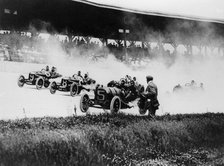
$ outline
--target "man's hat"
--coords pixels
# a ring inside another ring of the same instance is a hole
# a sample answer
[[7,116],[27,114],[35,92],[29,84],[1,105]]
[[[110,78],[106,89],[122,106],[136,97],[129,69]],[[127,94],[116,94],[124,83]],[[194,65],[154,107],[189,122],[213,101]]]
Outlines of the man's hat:
[[147,78],[146,79],[150,81],[153,80],[153,77],[149,75],[145,77]]

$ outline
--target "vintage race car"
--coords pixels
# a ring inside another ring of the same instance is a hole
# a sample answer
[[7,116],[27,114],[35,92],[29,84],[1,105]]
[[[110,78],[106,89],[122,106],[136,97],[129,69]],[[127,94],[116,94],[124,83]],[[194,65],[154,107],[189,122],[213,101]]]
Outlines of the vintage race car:
[[[120,89],[122,88],[126,91],[128,91],[131,84],[131,82],[124,81],[126,80],[123,78],[121,78],[120,81],[113,81],[115,80],[110,81],[107,85],[107,87],[116,87]],[[137,93],[140,93],[144,91],[144,86],[140,84],[134,84],[135,87],[137,91]],[[121,84],[122,81],[126,82],[122,85],[121,86],[122,82]]]
[[70,92],[70,95],[73,96],[80,94],[80,92],[83,90],[85,90],[90,91],[84,86],[87,85],[95,84],[95,80],[91,79],[85,80],[80,77],[76,75],[72,76],[74,77],[65,77],[61,79],[61,82],[57,83],[54,80],[51,84],[50,88],[50,92],[51,94],[55,94],[57,90],[66,92]]
[[43,69],[41,71],[31,72],[30,72],[28,77],[27,79],[22,75],[19,76],[18,81],[17,83],[19,87],[23,87],[25,85],[23,84],[31,85],[35,85],[37,89],[41,89],[44,86],[46,88],[50,85],[50,81],[48,80],[53,79],[63,76],[57,73],[53,74],[50,73],[50,72]]
[[173,92],[174,93],[190,93],[203,92],[204,90],[203,82],[202,84],[201,82],[199,86],[193,84],[193,85],[190,83],[186,83],[186,84],[182,86],[179,84],[175,86],[174,85]]
[[[94,98],[92,99],[89,98],[91,97],[87,94],[82,94],[80,100],[80,110],[85,113],[86,112],[88,111],[89,107],[107,109],[111,111],[111,113],[116,113],[121,109],[133,108],[125,101],[125,100],[123,91],[117,87],[116,87],[97,86],[96,85],[96,89],[94,91]],[[137,94],[135,97],[135,99],[132,99],[132,101],[138,98]]]

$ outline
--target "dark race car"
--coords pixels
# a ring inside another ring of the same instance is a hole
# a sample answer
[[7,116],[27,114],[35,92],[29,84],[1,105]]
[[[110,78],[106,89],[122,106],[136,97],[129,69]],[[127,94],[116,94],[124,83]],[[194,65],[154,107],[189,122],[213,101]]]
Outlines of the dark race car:
[[48,71],[47,71],[44,69],[43,69],[40,71],[30,72],[28,77],[27,79],[22,75],[20,75],[17,83],[19,87],[23,87],[25,85],[23,84],[31,85],[35,85],[37,89],[41,89],[44,86],[46,89],[50,84],[50,79],[54,79],[60,77],[61,77],[61,75],[57,73],[52,73]]
[[[116,87],[124,91],[125,94],[127,94],[131,91],[136,91],[136,93],[134,93],[134,96],[136,96],[136,94],[137,94],[144,91],[144,86],[140,84],[136,83],[132,80],[128,81],[125,80],[127,79],[121,78],[120,81],[113,81],[115,80],[110,81],[107,85],[107,87]],[[133,90],[133,86],[131,85],[134,85],[135,90]]]
[[82,94],[80,101],[80,110],[85,113],[86,112],[88,111],[89,107],[100,108],[104,109],[108,109],[112,112],[110,113],[116,113],[121,109],[132,108],[128,103],[133,101],[137,99],[138,98],[138,94],[133,98],[132,98],[128,101],[126,100],[124,91],[121,89],[117,87],[110,87],[100,86],[98,85],[94,91],[94,98],[92,99],[91,100],[88,94]]
[[61,79],[61,82],[57,83],[54,80],[52,83],[50,87],[50,93],[53,94],[54,94],[57,90],[66,92],[70,92],[70,95],[73,96],[80,94],[80,93],[82,90],[86,90],[88,91],[90,90],[86,88],[85,85],[90,85],[95,84],[95,80],[91,79],[86,80],[76,75],[75,75],[71,77],[65,77]]

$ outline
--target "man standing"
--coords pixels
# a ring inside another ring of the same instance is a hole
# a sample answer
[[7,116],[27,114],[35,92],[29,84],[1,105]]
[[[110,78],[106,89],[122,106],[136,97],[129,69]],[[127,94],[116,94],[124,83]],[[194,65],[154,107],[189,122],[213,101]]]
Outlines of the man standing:
[[158,89],[156,85],[153,81],[153,77],[149,75],[147,77],[146,75],[147,86],[146,91],[143,95],[147,100],[145,101],[144,110],[148,110],[148,115],[152,115],[154,116],[156,112],[156,111],[159,107],[159,102],[157,98],[158,94]]

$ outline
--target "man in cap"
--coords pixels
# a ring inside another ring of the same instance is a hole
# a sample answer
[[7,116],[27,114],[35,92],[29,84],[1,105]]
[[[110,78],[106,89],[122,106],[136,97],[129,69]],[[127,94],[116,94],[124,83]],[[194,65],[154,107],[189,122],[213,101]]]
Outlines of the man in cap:
[[148,110],[148,115],[152,115],[154,116],[156,112],[156,111],[159,107],[160,104],[159,103],[157,98],[158,94],[158,89],[156,85],[153,81],[153,77],[149,75],[147,76],[146,77],[147,84],[146,91],[143,95],[147,100],[145,101],[144,110]]
[[51,72],[50,70],[51,77],[55,77],[57,74],[57,68],[53,66],[51,69]]

